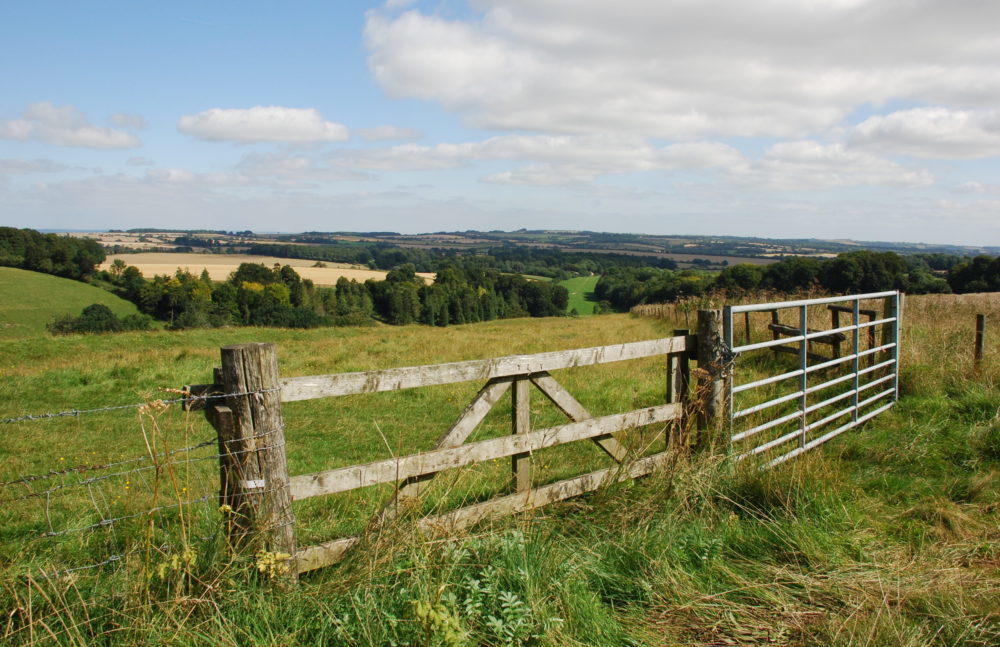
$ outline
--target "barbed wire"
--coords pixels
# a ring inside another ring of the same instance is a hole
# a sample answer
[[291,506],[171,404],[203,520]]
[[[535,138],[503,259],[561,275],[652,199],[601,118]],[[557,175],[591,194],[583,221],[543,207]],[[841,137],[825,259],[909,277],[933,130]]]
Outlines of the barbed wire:
[[[68,474],[89,472],[102,470],[118,466],[151,460],[149,453],[145,455],[111,462],[100,465],[79,465],[65,468],[61,470],[51,470],[45,473],[32,475],[26,475],[4,482],[0,482],[0,487],[28,483]],[[188,447],[180,448],[168,451],[162,456],[169,456],[192,451],[208,446],[217,444],[217,439],[213,438]],[[93,481],[89,479],[78,483],[83,484]]]
[[0,424],[9,424],[28,421],[34,421],[102,412],[130,409],[137,409],[155,403],[167,405],[171,404],[237,397],[276,392],[281,391],[280,387],[242,392],[223,394],[191,395],[179,398],[165,400],[161,399],[143,402],[86,409],[74,409],[58,412],[51,412],[25,415],[0,419]]
[[[155,546],[145,546],[128,551],[123,553],[113,554],[101,561],[89,564],[46,572],[41,573],[44,577],[49,578],[60,577],[86,570],[90,570],[117,563],[122,563],[129,557],[138,554],[155,550],[164,553],[176,551],[176,547],[166,543]],[[215,536],[203,536],[201,537],[191,538],[195,541],[206,543],[214,540]]]
[[175,509],[206,502],[211,499],[219,497],[217,494],[203,496],[192,500],[156,506],[152,508],[131,514],[112,518],[107,518],[86,526],[82,526],[75,528],[64,529],[59,531],[50,531],[43,533],[43,537],[49,538],[63,536],[69,534],[110,527],[119,522],[144,516],[149,516],[164,510]]
[[[18,497],[0,499],[0,503],[12,503],[40,497],[70,488],[90,485],[110,479],[153,470],[160,470],[174,466],[222,458],[257,451],[262,448],[253,448],[231,451],[147,466],[100,476],[93,477],[70,483],[65,483]],[[280,427],[272,430],[236,439],[223,440],[226,444],[265,437],[276,434],[284,428]],[[218,439],[212,439],[189,447],[171,451],[166,455],[173,455],[186,451],[190,451],[218,443]],[[149,456],[113,463],[108,465],[117,465],[133,463],[139,460],[149,460]],[[284,443],[267,447],[267,449],[282,447]],[[22,481],[12,481],[1,485],[6,485]],[[24,482],[31,482],[37,478]]]

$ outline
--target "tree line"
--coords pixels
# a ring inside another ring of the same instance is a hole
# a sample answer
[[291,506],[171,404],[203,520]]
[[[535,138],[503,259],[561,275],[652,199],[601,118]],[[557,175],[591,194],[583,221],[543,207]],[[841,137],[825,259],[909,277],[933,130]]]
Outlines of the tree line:
[[395,325],[418,323],[441,326],[523,316],[558,316],[566,313],[568,290],[551,282],[530,281],[520,276],[505,275],[493,270],[465,269],[458,264],[441,269],[435,283],[428,285],[417,275],[413,264],[404,264],[391,270],[383,281],[370,280],[360,283],[341,277],[334,287],[317,286],[310,280],[304,279],[290,266],[244,263],[225,281],[213,282],[205,271],[198,277],[183,269],[171,276],[159,275],[147,280],[134,266],[116,265],[98,277],[114,292],[137,305],[141,312],[166,322],[171,329],[240,325],[306,328],[330,325],[355,325],[379,321]]
[[621,312],[641,303],[661,303],[707,293],[748,294],[760,291],[787,293],[821,291],[837,294],[866,293],[897,289],[912,294],[1000,290],[1000,259],[982,256],[963,262],[961,258],[942,254],[900,256],[893,252],[877,252],[859,250],[828,259],[809,257],[789,257],[769,265],[737,264],[724,269],[717,274],[694,270],[674,271],[651,268],[612,268],[604,273],[595,288],[595,297]]
[[417,271],[437,273],[456,264],[496,270],[502,273],[533,275],[557,280],[600,274],[610,267],[642,267],[646,266],[668,269],[676,268],[676,262],[665,258],[608,253],[565,252],[557,249],[509,246],[503,247],[490,247],[471,253],[467,250],[458,250],[434,248],[402,248],[389,243],[351,243],[330,239],[321,244],[295,245],[279,243],[264,243],[250,245],[248,254],[366,265],[372,269],[390,270],[403,264],[412,263]]
[[8,227],[0,227],[0,265],[44,273],[77,280],[87,280],[106,257],[104,249],[96,241],[53,234],[44,234],[31,229],[19,229]]

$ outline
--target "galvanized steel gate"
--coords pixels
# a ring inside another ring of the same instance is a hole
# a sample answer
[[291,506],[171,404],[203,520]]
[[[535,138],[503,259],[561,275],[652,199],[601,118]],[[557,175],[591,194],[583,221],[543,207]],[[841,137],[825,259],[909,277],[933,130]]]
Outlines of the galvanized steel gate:
[[[727,384],[730,439],[737,460],[777,449],[794,441],[795,447],[771,459],[766,465],[775,465],[807,451],[887,410],[898,399],[901,296],[897,291],[760,304],[726,306],[723,314],[724,342],[734,357],[756,351],[770,350],[774,353],[776,365],[779,352],[797,355],[797,368],[777,373],[780,368],[769,367],[768,376],[741,383],[736,382],[742,364],[746,369],[750,366],[734,360]],[[754,342],[750,322],[750,313],[771,312],[771,322],[768,326],[772,339]],[[826,305],[833,323],[830,329],[809,328],[810,315],[816,321],[816,307]],[[744,345],[734,345],[734,314],[744,313]],[[798,322],[794,325],[780,323],[780,312],[796,312]],[[848,420],[831,431],[822,432],[821,428],[849,416]],[[862,301],[881,302],[881,314],[873,308],[862,308]],[[813,352],[817,345],[830,347],[830,358]],[[850,314],[851,324],[839,326],[839,314]],[[851,352],[841,355],[840,350],[845,344]],[[871,396],[868,392],[878,387],[883,388]],[[876,330],[882,334],[877,342]]]

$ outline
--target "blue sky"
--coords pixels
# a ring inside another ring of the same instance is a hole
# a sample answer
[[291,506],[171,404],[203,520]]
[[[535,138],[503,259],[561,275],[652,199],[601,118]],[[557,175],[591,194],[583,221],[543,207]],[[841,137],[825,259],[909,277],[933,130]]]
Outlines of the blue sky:
[[634,232],[842,238],[1000,245],[1000,2],[914,0],[639,0],[482,0],[434,2],[390,2],[6,3],[0,33],[0,224],[55,229],[162,227],[259,230],[392,230],[410,233],[441,230],[547,228]]

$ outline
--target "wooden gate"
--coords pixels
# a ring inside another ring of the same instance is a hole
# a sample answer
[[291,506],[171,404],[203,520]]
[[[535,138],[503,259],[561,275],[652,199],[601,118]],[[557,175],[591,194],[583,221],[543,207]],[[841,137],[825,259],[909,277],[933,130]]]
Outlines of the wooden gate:
[[[457,530],[494,515],[517,513],[595,490],[604,483],[647,475],[662,463],[668,451],[632,458],[614,434],[625,429],[661,423],[667,428],[678,428],[685,414],[689,377],[689,359],[698,359],[700,367],[716,366],[719,358],[698,352],[697,336],[675,330],[675,337],[599,347],[423,366],[305,377],[279,377],[274,344],[247,344],[222,348],[222,368],[216,370],[216,384],[188,386],[194,395],[224,394],[224,404],[210,405],[205,414],[219,432],[222,463],[222,499],[231,512],[230,534],[235,544],[254,541],[290,566],[286,572],[291,576],[338,562],[361,538],[347,537],[306,547],[296,547],[291,502],[386,483],[396,483],[396,490],[380,511],[378,519],[393,518],[407,498],[418,496],[438,472],[500,458],[511,458],[511,493],[418,521],[419,526]],[[281,403],[440,385],[479,380],[485,383],[431,451],[309,474],[288,477]],[[653,357],[665,357],[665,404],[595,418],[550,374],[554,370]],[[610,459],[609,467],[537,487],[531,487],[532,452],[584,439],[596,443]],[[473,442],[465,442],[505,393],[511,392],[512,435]],[[568,418],[567,424],[532,430],[529,414],[529,393],[536,388]]]

